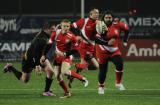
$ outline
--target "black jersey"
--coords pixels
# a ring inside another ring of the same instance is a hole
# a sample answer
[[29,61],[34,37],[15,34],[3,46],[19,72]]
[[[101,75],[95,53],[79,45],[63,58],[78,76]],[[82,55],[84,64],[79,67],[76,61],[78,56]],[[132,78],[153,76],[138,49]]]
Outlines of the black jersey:
[[44,54],[48,41],[50,37],[51,36],[43,31],[42,31],[38,33],[32,41],[30,46],[26,53],[26,60],[30,60],[28,61],[33,60],[34,60],[34,61],[36,65],[39,64],[40,59],[42,55],[43,54]]

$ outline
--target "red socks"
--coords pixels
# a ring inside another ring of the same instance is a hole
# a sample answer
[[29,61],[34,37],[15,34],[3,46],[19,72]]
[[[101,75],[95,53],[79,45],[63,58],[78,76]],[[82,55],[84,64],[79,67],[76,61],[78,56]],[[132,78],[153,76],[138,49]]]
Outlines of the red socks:
[[74,71],[71,70],[71,76],[78,79],[82,81],[83,79],[83,77],[79,74]]
[[68,93],[69,91],[63,80],[59,81],[59,83],[60,87],[61,86],[65,93]]
[[121,83],[122,75],[123,75],[123,71],[117,71],[116,69],[116,84],[117,84]]

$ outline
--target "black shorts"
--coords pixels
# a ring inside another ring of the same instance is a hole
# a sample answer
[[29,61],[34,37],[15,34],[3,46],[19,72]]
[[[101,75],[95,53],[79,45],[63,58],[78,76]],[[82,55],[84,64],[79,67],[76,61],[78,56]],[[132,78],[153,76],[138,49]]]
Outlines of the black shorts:
[[28,60],[27,58],[27,60],[23,58],[22,61],[22,71],[25,73],[29,73],[34,69],[36,65],[35,66],[34,60]]
[[39,65],[43,68],[45,68],[43,67],[45,66],[40,64],[40,59],[35,60],[34,58],[27,59],[23,58],[22,61],[22,70],[24,73],[28,73],[32,72],[33,69],[35,69],[35,67]]

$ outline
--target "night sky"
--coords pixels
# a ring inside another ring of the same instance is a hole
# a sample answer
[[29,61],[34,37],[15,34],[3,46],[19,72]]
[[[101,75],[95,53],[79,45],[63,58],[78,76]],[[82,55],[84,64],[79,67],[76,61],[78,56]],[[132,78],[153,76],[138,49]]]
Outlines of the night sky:
[[[6,14],[28,14],[56,14],[71,13],[75,12],[76,13],[80,13],[80,0],[1,0],[0,7],[0,13],[1,15]],[[91,7],[96,7],[100,9],[102,11],[109,9],[111,9],[115,12],[120,13],[126,13],[131,9],[136,9],[138,14],[160,14],[160,7],[158,1],[159,0],[86,0],[85,3],[85,9],[86,13],[88,12]]]

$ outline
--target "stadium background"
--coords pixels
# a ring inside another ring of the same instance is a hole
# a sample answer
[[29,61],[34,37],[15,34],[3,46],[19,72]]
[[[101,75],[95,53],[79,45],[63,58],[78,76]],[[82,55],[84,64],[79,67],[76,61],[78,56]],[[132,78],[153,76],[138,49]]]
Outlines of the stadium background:
[[[9,60],[20,60],[20,56],[23,51],[27,49],[30,44],[30,42],[34,36],[41,28],[43,23],[48,20],[53,20],[57,25],[61,19],[67,18],[73,21],[79,19],[82,15],[81,0],[48,0],[44,1],[44,0],[40,1],[34,0],[1,0],[4,1],[0,5],[0,61]],[[125,22],[130,26],[130,33],[131,39],[128,46],[127,50],[122,48],[123,53],[126,60],[160,60],[160,50],[159,46],[160,42],[159,43],[160,35],[160,16],[159,12],[160,8],[158,5],[158,2],[154,1],[155,2],[143,0],[121,0],[123,1],[117,0],[100,0],[102,1],[94,0],[85,0],[84,5],[84,17],[88,17],[88,12],[91,7],[96,7],[100,9],[101,15],[105,10],[110,9],[114,11],[116,17]]]
[[[160,8],[158,0],[85,0],[85,17],[88,17],[88,12],[91,7],[96,7],[100,9],[101,13],[105,10],[112,9],[115,13],[115,15],[124,21],[127,22],[130,27],[131,40],[129,40],[129,45],[126,49],[122,48],[123,53],[126,60],[124,64],[124,75],[123,82],[127,90],[122,92],[117,90],[114,83],[115,79],[114,68],[113,64],[109,64],[109,69],[106,82],[105,90],[105,94],[102,96],[98,95],[97,90],[97,80],[98,70],[94,71],[86,71],[82,72],[82,75],[87,77],[89,81],[89,86],[86,88],[83,87],[81,83],[75,80],[72,86],[71,93],[72,91],[72,98],[62,100],[58,98],[63,95],[62,89],[57,85],[56,79],[54,79],[51,90],[52,89],[57,96],[55,97],[43,97],[42,94],[44,86],[45,77],[45,73],[38,75],[33,71],[32,76],[30,82],[26,84],[22,84],[21,82],[16,80],[13,74],[5,74],[1,71],[0,74],[0,105],[160,105],[160,68],[160,11],[159,13]],[[45,21],[53,19],[57,24],[62,18],[67,18],[73,21],[81,17],[81,0],[1,0],[0,7],[0,70],[4,69],[3,68],[6,63],[5,61],[14,61],[20,60],[21,53],[26,50],[34,36],[41,28],[42,25]],[[12,62],[16,68],[21,69],[21,63],[19,62]]]

